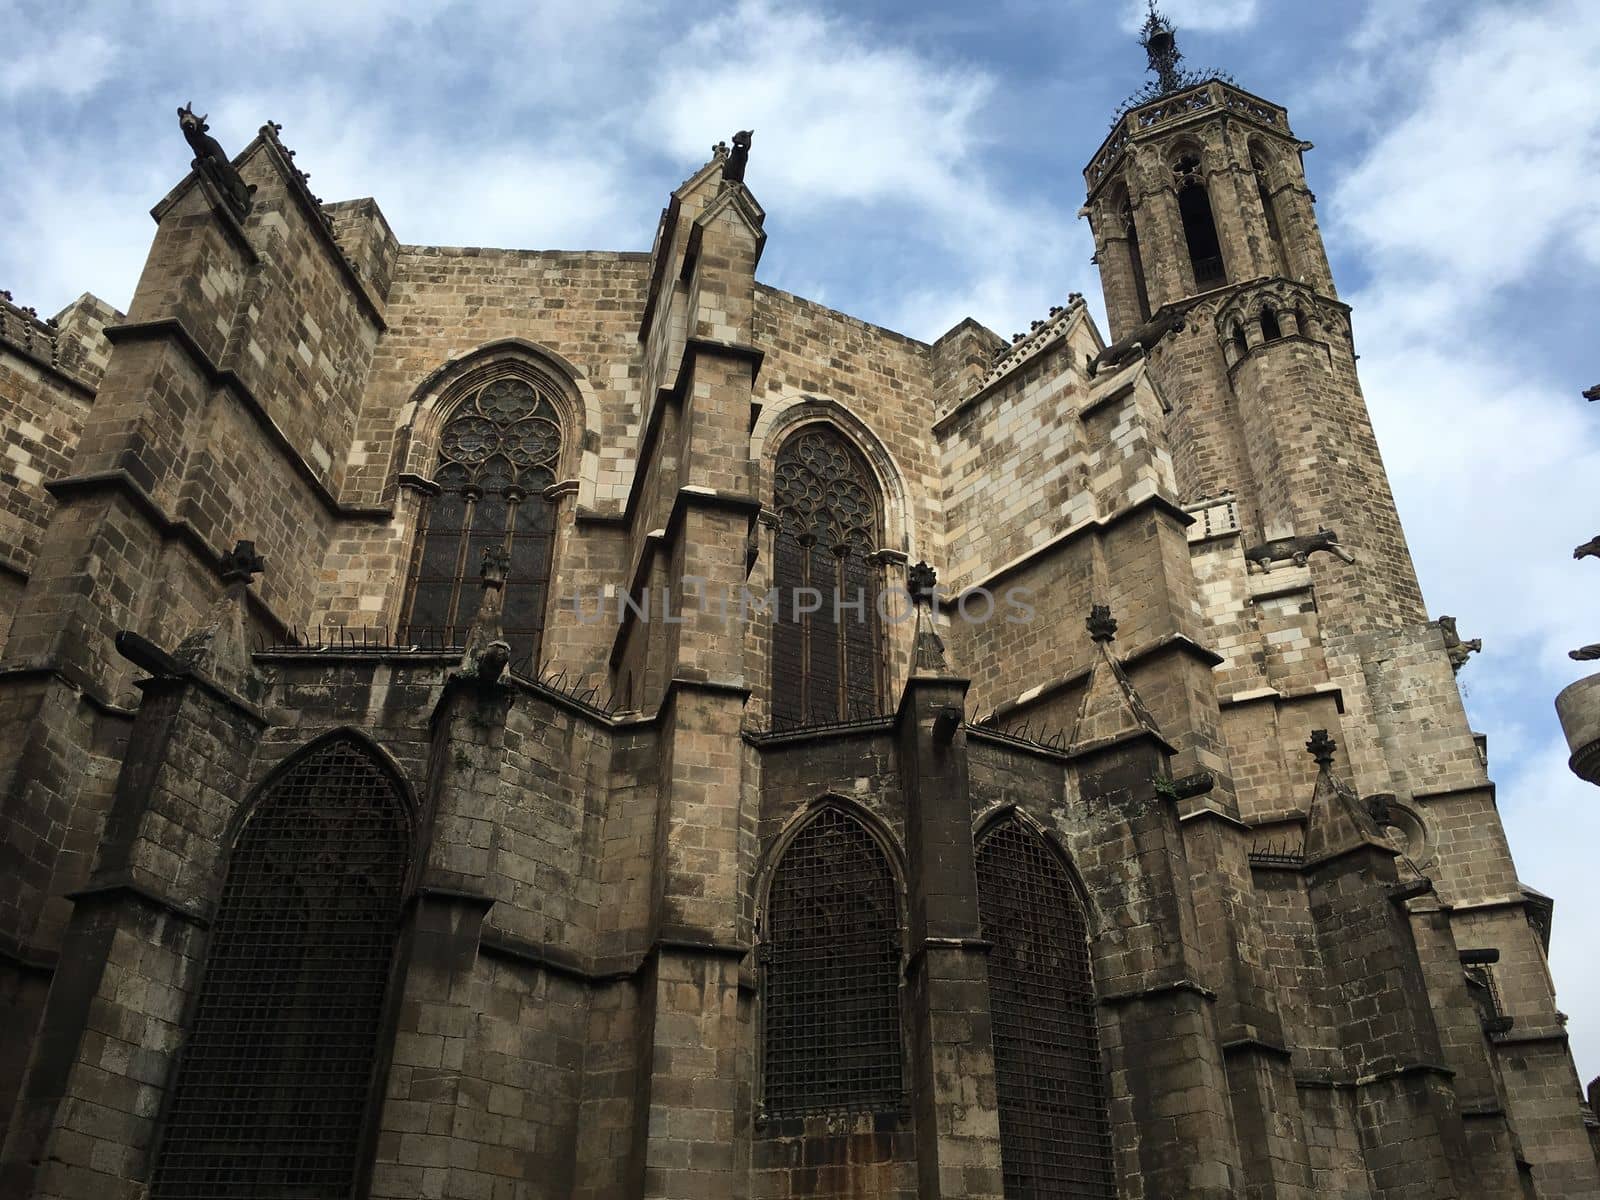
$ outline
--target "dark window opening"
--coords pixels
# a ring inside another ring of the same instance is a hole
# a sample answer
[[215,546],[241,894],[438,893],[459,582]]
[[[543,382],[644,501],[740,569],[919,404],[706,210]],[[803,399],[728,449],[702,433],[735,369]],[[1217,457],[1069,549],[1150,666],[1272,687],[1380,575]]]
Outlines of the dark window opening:
[[1008,1198],[1067,1196],[1112,1199],[1117,1195],[1112,1163],[1107,1093],[1099,1047],[1097,1014],[1084,911],[1062,864],[1042,839],[1014,817],[999,821],[978,843],[977,868],[982,934],[992,945],[988,963],[1005,1191]]
[[444,425],[433,483],[440,489],[427,507],[415,542],[405,616],[396,639],[461,646],[481,600],[480,576],[484,550],[497,549],[510,554],[502,601],[501,624],[515,659],[529,658],[536,670],[546,611],[555,508],[542,494],[555,480],[561,446],[560,422],[551,396],[519,376],[501,376],[475,388]]
[[1146,277],[1143,266],[1137,228],[1130,204],[1125,202],[1122,208],[1121,214],[1126,236],[1126,241],[1139,312],[1141,320],[1148,320],[1151,314]]
[[879,495],[864,461],[839,433],[826,426],[803,431],[782,446],[775,467],[775,504],[780,524],[774,540],[773,585],[778,594],[773,619],[771,701],[774,725],[818,724],[878,715],[881,704],[881,642],[878,625],[878,570],[871,557],[878,546],[881,528]]
[[1267,342],[1278,340],[1283,336],[1276,314],[1270,309],[1265,308],[1261,311],[1260,320],[1263,338]]
[[152,1194],[157,1200],[335,1198],[353,1194],[363,1133],[372,1105],[373,1077],[408,856],[409,826],[396,784],[364,746],[349,738],[321,743],[279,776],[260,797],[231,855],[153,1173]]
[[1236,351],[1242,357],[1248,354],[1249,350],[1248,342],[1242,325],[1235,322],[1232,328],[1231,338]]
[[1203,290],[1223,285],[1226,280],[1221,248],[1207,189],[1200,176],[1198,157],[1186,156],[1175,163],[1174,170],[1178,183],[1178,203],[1196,289]]
[[769,1115],[786,1116],[831,1112],[899,1111],[903,1104],[899,984],[901,965],[900,929],[894,878],[882,849],[859,821],[831,805],[822,809],[793,839],[774,872],[762,948],[763,1060],[764,1104]]

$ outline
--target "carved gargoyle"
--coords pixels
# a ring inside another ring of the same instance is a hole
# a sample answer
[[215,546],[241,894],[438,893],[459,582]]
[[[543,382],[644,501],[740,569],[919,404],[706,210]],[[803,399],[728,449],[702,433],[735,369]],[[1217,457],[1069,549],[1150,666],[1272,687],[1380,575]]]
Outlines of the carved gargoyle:
[[1130,332],[1122,338],[1108,346],[1090,360],[1087,366],[1088,378],[1094,378],[1102,368],[1119,366],[1136,354],[1147,354],[1162,338],[1171,333],[1180,332],[1185,328],[1184,314],[1180,310],[1159,314]]
[[1578,661],[1591,661],[1600,660],[1600,643],[1594,643],[1569,652],[1569,658]]
[[1600,558],[1600,534],[1574,549],[1573,554],[1574,559],[1582,559],[1586,557],[1593,557]]
[[246,184],[217,140],[208,133],[207,115],[197,115],[192,111],[192,102],[177,109],[181,131],[195,154],[192,166],[211,182],[236,217],[242,220],[248,213],[251,207],[255,186]]
[[743,182],[753,135],[753,130],[738,131],[732,138],[732,149],[723,168],[723,180],[728,181]]
[[1270,573],[1273,563],[1290,560],[1297,566],[1304,566],[1310,555],[1319,552],[1332,553],[1346,563],[1355,563],[1355,557],[1339,543],[1338,533],[1321,527],[1316,533],[1275,539],[1247,548],[1245,558],[1264,573]]
[[1437,622],[1443,634],[1446,652],[1453,672],[1458,672],[1467,661],[1470,654],[1481,652],[1482,646],[1481,639],[1462,640],[1459,636],[1455,617],[1441,615]]

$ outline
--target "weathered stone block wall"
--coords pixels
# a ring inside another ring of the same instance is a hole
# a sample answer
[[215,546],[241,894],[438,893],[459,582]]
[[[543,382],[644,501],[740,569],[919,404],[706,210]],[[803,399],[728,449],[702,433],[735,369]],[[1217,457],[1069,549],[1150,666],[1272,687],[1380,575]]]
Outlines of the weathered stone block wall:
[[26,582],[54,503],[43,485],[68,473],[109,347],[99,332],[105,321],[116,314],[88,295],[59,314],[55,328],[0,297],[0,429],[4,430],[0,454],[0,652],[3,648],[12,615]]

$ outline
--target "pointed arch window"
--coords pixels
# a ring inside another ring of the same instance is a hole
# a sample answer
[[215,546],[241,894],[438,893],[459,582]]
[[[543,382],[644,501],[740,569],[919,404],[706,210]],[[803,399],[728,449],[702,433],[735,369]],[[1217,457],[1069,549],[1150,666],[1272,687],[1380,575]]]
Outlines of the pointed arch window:
[[1202,177],[1200,159],[1193,153],[1181,157],[1174,163],[1173,170],[1178,191],[1178,202],[1194,283],[1197,290],[1206,290],[1223,285],[1227,281],[1222,251],[1207,187]]
[[778,593],[773,622],[771,693],[774,724],[819,724],[880,713],[882,685],[882,651],[877,609],[877,569],[871,558],[881,539],[881,498],[866,463],[840,433],[825,425],[802,430],[780,448],[775,467],[775,502],[778,518],[772,581]]
[[1278,216],[1277,207],[1269,186],[1269,171],[1259,150],[1252,150],[1251,164],[1271,246],[1275,256],[1278,273],[1289,275],[1290,266]]
[[1064,1196],[1116,1198],[1111,1155],[1110,1130],[1084,910],[1061,861],[1042,839],[1013,815],[996,822],[979,840],[976,863],[983,937],[992,943],[988,967],[1006,1197]]
[[503,375],[478,384],[457,405],[441,430],[439,456],[433,480],[439,490],[427,506],[415,544],[400,640],[434,642],[449,646],[461,645],[482,597],[478,581],[484,549],[499,548],[510,554],[500,622],[515,659],[531,658],[536,667],[545,619],[556,506],[542,495],[555,481],[562,447],[561,424],[551,390],[524,377]]
[[1149,320],[1151,313],[1146,277],[1142,261],[1142,257],[1136,223],[1130,202],[1125,200],[1122,205],[1121,215],[1139,312],[1141,320]]
[[308,750],[262,792],[233,848],[213,925],[193,1016],[183,1045],[152,1179],[155,1200],[197,1200],[202,1197],[343,1197],[353,1194],[374,1085],[374,1071],[410,845],[409,819],[396,781],[368,749],[353,738],[336,738]]
[[903,1101],[899,983],[901,967],[900,925],[894,877],[883,850],[860,820],[832,805],[822,808],[787,846],[772,878],[761,949],[763,1020],[763,1100],[769,1116],[792,1116],[829,1112],[899,1111]]

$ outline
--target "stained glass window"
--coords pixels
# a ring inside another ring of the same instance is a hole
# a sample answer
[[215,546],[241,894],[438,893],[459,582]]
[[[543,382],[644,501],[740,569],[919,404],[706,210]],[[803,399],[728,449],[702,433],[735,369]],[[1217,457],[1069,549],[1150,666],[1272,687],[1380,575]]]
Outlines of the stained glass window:
[[335,739],[313,748],[263,792],[232,853],[209,941],[195,1011],[183,1045],[152,1181],[155,1200],[279,1200],[350,1196],[355,1185],[363,1129],[370,1110],[379,1033],[394,949],[409,847],[409,826],[396,783],[366,748],[354,739]]
[[461,645],[481,600],[479,576],[484,548],[503,548],[511,554],[503,598],[502,625],[515,659],[531,657],[536,666],[546,608],[555,507],[542,494],[555,481],[561,446],[561,426],[554,403],[544,389],[519,376],[500,376],[478,386],[458,405],[441,432],[439,458],[433,481],[439,489],[426,510],[413,555],[408,605],[399,640]]
[[771,692],[774,724],[814,724],[879,714],[881,690],[882,655],[877,608],[877,569],[871,559],[881,536],[879,495],[869,471],[859,454],[836,430],[820,425],[803,431],[782,446],[775,467],[775,504],[780,523],[775,540],[773,583],[778,592],[773,628]]
[[1109,1123],[1085,915],[1061,862],[1038,835],[1012,816],[996,823],[978,844],[976,864],[983,935],[992,944],[988,968],[1001,1133],[1005,1196],[1016,1199],[1056,1196],[1115,1199]]
[[899,995],[901,948],[894,879],[884,853],[861,822],[837,808],[826,807],[799,832],[783,854],[772,881],[762,956],[764,1102],[769,1113],[776,1116],[837,1111],[898,1111],[903,1100]]

